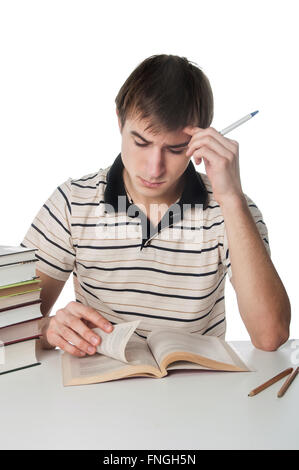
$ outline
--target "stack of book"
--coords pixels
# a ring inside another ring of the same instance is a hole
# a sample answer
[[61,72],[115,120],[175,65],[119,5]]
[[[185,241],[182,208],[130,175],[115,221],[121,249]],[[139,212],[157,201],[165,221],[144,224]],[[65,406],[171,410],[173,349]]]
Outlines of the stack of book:
[[36,340],[40,337],[39,324],[39,320],[42,316],[40,308],[41,301],[40,296],[40,280],[36,274],[35,268],[37,259],[35,255],[36,249],[24,248],[20,246],[0,246],[0,375],[5,373],[41,364],[37,361],[36,354]]

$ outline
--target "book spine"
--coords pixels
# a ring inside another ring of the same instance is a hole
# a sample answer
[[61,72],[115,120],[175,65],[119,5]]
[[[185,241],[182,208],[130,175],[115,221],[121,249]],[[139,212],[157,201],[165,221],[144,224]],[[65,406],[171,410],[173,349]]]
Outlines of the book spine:
[[13,340],[8,342],[4,342],[4,346],[7,346],[12,344],[16,344],[16,343],[28,341],[34,339],[41,339],[39,338],[43,335],[41,334],[40,334],[33,336],[24,338],[16,339],[18,340]]
[[0,309],[0,313],[2,312],[11,310],[24,307],[29,305],[33,305],[41,303],[43,301],[40,299],[37,300],[32,302],[29,302],[17,305],[12,306],[2,309]]
[[14,265],[25,264],[36,262],[39,260],[37,259],[38,258],[34,259],[22,261],[10,263],[8,263],[0,265],[0,269],[1,268]]

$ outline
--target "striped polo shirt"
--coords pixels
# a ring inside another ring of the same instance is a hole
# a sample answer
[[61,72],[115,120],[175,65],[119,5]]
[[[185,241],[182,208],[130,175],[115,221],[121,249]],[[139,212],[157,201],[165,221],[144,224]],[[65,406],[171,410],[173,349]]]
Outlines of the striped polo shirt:
[[[120,153],[111,166],[77,179],[69,178],[57,187],[39,210],[20,245],[24,247],[36,248],[37,269],[55,279],[66,281],[72,273],[76,301],[93,307],[114,324],[126,321],[141,320],[136,333],[144,338],[153,330],[167,327],[208,335],[213,335],[225,339],[226,324],[225,309],[225,286],[226,274],[231,278],[230,256],[224,221],[220,206],[214,198],[210,182],[206,174],[197,172],[191,159],[184,173],[185,181],[181,197],[169,207],[156,227],[152,223],[143,210],[134,203],[126,191],[122,175],[124,167]],[[261,212],[249,197],[245,195],[251,213],[270,256],[268,233]]]

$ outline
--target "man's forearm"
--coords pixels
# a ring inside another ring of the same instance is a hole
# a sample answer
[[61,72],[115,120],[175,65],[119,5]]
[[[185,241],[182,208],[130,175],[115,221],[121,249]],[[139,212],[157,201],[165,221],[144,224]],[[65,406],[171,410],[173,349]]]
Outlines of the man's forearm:
[[269,350],[275,350],[288,339],[290,318],[290,303],[286,291],[268,254],[249,209],[245,197],[243,198],[234,198],[220,205],[223,213],[228,241],[232,273],[232,282],[236,292],[240,313],[254,345],[259,348]]

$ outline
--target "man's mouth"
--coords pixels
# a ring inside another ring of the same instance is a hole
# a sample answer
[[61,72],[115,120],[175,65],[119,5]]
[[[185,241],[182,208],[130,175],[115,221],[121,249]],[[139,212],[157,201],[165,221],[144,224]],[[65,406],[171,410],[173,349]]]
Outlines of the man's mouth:
[[152,183],[140,177],[139,177],[144,186],[153,188],[161,186],[164,182],[165,181],[157,183]]

